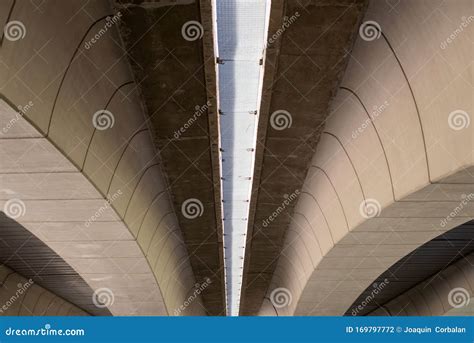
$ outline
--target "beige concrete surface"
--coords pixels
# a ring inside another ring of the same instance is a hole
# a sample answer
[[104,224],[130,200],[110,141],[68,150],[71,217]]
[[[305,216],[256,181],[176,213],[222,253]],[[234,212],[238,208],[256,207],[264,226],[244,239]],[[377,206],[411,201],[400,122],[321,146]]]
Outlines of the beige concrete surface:
[[[451,1],[414,1],[400,1],[394,10],[387,1],[371,1],[362,22],[374,21],[381,27],[379,38],[365,39],[359,34],[351,53],[348,66],[332,106],[289,225],[279,260],[259,314],[266,315],[343,315],[361,293],[384,271],[413,250],[443,233],[474,218],[474,206],[472,202],[474,150],[472,55],[472,27],[468,24],[443,48],[443,43],[472,13],[472,4],[469,0]],[[282,287],[291,295],[291,302],[282,307],[272,306],[272,292]],[[453,289],[454,283],[443,291]]]
[[[109,1],[78,2],[74,1],[44,1],[35,9],[28,0],[1,4],[11,12],[9,18],[0,17],[2,25],[8,20],[22,21],[26,30],[24,37],[18,40],[3,39],[0,51],[0,95],[2,99],[0,121],[0,156],[1,206],[14,197],[22,201],[26,210],[16,221],[55,254],[92,290],[107,288],[114,294],[114,302],[109,307],[111,314],[134,315],[206,314],[199,296],[187,306],[178,312],[197,282],[189,262],[188,250],[183,241],[167,183],[142,102],[139,87],[134,80],[118,29],[118,21]],[[94,124],[94,114],[104,110],[110,111],[109,122],[104,121],[106,128]],[[54,279],[48,286],[56,288],[49,290],[67,293],[67,284],[53,284]],[[91,223],[84,225],[93,216]]]
[[[8,139],[0,139],[0,153],[2,157],[0,205],[5,214],[13,219],[38,238],[67,264],[74,268],[81,260],[87,263],[89,269],[84,273],[76,269],[88,285],[94,290],[107,289],[113,297],[108,307],[113,315],[164,315],[166,311],[160,291],[142,251],[124,223],[110,205],[79,170],[68,160],[45,138],[16,138],[10,135]],[[69,284],[66,282],[49,290],[67,298],[75,292],[68,289]],[[93,233],[99,223],[114,229],[103,232],[99,240]],[[36,130],[21,116],[18,121],[27,133]],[[113,261],[116,268],[103,271],[100,267],[104,261]],[[53,227],[60,227],[66,235],[61,237],[47,231]],[[11,116],[16,112],[2,101],[2,112]],[[41,285],[42,271],[29,276]],[[91,305],[85,307],[93,306],[94,293],[89,293]],[[141,279],[147,282],[127,282],[133,280]],[[15,211],[14,205],[18,206],[19,213]]]

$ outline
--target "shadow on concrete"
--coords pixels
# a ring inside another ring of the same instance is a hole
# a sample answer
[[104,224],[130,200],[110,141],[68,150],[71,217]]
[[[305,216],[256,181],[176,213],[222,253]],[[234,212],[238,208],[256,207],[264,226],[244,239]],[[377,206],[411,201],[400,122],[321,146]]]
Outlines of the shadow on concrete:
[[[350,306],[345,315],[352,316],[352,309],[357,308],[369,295],[372,299],[369,304],[362,309],[357,315],[365,315],[395,298],[422,282],[430,278],[435,277],[438,273],[474,251],[474,220],[458,226],[440,235],[419,247],[399,260],[373,281],[369,287],[363,291],[354,303]],[[378,285],[384,282],[383,291],[374,295],[374,284]],[[387,278],[388,282],[383,281]]]
[[92,315],[110,316],[111,314],[107,308],[100,308],[95,306],[92,301],[94,291],[70,265],[42,241],[19,223],[0,212],[0,263],[5,265],[19,274],[28,279],[32,279],[37,284],[82,309]]

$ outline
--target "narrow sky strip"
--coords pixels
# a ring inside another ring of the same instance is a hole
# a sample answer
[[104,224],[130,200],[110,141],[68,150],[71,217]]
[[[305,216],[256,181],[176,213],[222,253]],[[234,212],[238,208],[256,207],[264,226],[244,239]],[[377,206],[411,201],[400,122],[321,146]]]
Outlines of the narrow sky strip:
[[215,4],[217,16],[218,76],[219,86],[221,153],[222,163],[222,190],[224,218],[224,244],[227,308],[227,315],[237,316],[239,311],[246,240],[256,145],[256,133],[259,114],[263,72],[263,64],[268,26],[268,19],[270,8],[270,0],[217,0]]

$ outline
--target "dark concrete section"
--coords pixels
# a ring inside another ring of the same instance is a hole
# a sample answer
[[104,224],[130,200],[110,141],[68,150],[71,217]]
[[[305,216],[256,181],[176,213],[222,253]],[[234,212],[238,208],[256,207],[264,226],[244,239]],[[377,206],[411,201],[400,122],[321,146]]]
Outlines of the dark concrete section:
[[7,266],[27,279],[32,279],[34,283],[75,305],[86,312],[92,315],[111,316],[110,311],[105,307],[98,307],[93,303],[94,291],[78,273],[62,258],[54,251],[50,248],[40,239],[14,220],[0,212],[0,264]]
[[[212,15],[210,1],[195,2],[191,1],[154,2],[121,0],[116,2],[117,7],[123,15],[121,29],[122,35],[137,83],[140,84],[145,105],[154,130],[155,144],[161,156],[163,168],[166,173],[170,187],[175,211],[178,215],[179,220],[196,280],[204,280],[209,277],[213,282],[201,293],[208,315],[225,315],[223,259],[219,168],[216,90],[212,28]],[[190,198],[199,200],[203,205],[202,215],[194,219],[189,219],[182,215],[181,205]],[[188,21],[198,21],[202,26],[203,37],[195,40],[188,40],[183,37],[182,28]]]
[[[256,156],[256,162],[251,203],[241,306],[241,315],[255,315],[261,305],[280,254],[283,241],[296,201],[292,201],[276,219],[266,226],[262,224],[285,200],[288,195],[300,189],[307,173],[309,164],[329,113],[331,100],[335,95],[340,81],[344,73],[359,24],[367,5],[365,0],[287,0],[272,1],[269,30],[270,41],[268,45],[265,66],[265,71]],[[270,121],[273,112],[283,110],[290,112],[292,125],[284,130],[277,130],[272,127]],[[285,17],[288,25],[283,25]]]
[[[448,268],[448,266],[453,265],[459,260],[474,252],[474,221],[469,221],[429,241],[401,259],[373,281],[373,282],[358,298],[347,311],[345,315],[349,316],[354,315],[365,315],[388,303],[393,299],[426,280],[431,281],[440,277],[440,273]],[[365,306],[360,305],[364,302]]]

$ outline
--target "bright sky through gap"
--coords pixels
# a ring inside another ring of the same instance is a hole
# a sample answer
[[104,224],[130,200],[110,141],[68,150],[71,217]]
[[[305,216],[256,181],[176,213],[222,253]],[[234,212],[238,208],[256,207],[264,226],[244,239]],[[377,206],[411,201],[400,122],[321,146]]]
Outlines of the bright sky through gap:
[[220,109],[222,113],[220,117],[222,170],[223,183],[224,239],[227,315],[237,316],[239,311],[250,200],[256,143],[256,130],[258,121],[264,65],[259,62],[264,59],[270,4],[270,0],[249,0],[221,1],[217,0],[216,4],[217,22],[218,57],[220,61],[218,68],[219,80],[219,95]]

